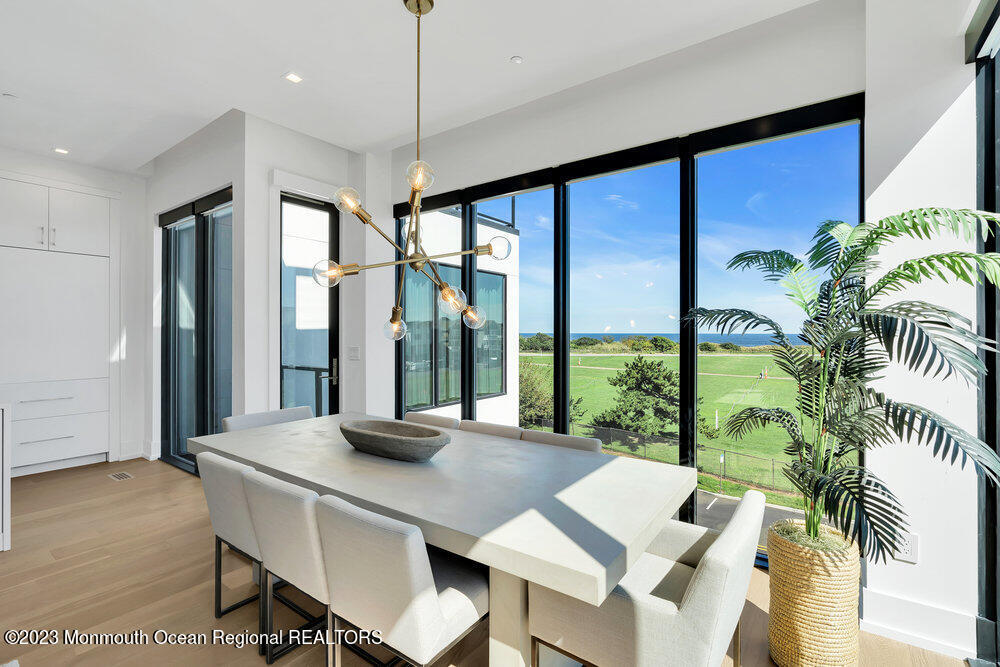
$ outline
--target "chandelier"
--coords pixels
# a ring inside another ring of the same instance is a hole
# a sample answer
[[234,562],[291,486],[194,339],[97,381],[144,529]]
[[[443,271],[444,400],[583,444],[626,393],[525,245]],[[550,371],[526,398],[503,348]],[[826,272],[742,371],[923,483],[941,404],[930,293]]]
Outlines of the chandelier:
[[390,340],[399,341],[407,335],[407,326],[403,318],[402,298],[406,267],[424,276],[434,284],[438,293],[438,302],[443,312],[450,314],[461,314],[462,322],[471,329],[481,329],[486,323],[485,312],[478,306],[469,304],[466,295],[459,287],[450,285],[442,279],[435,260],[472,254],[478,256],[488,255],[498,260],[505,260],[511,252],[510,240],[501,236],[493,237],[488,244],[476,245],[473,249],[428,255],[422,245],[420,215],[422,193],[434,182],[434,172],[428,163],[420,159],[420,36],[421,16],[433,10],[434,0],[402,0],[405,8],[416,16],[416,159],[407,167],[406,176],[411,190],[409,199],[410,211],[404,246],[400,246],[374,222],[373,217],[362,205],[360,196],[355,188],[341,187],[334,193],[334,203],[340,212],[356,216],[362,223],[369,226],[394,247],[403,259],[364,265],[354,264],[338,264],[330,260],[321,260],[313,267],[313,278],[321,286],[331,288],[337,286],[344,277],[359,274],[362,270],[403,265],[390,317],[384,325],[384,333]]

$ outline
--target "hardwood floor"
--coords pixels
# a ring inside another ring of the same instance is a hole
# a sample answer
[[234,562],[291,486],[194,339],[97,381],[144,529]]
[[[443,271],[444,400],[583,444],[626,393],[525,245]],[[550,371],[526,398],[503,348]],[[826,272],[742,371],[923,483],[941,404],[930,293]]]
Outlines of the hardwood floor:
[[[13,550],[0,553],[0,629],[55,629],[61,633],[58,646],[23,646],[0,643],[0,665],[17,658],[21,665],[203,665],[264,664],[253,647],[218,645],[152,645],[154,630],[211,635],[213,628],[232,633],[255,632],[257,608],[254,603],[216,620],[212,612],[213,537],[199,479],[163,463],[139,459],[52,472],[13,479]],[[767,574],[755,570],[743,618],[743,665],[767,665]],[[862,665],[958,665],[962,662],[872,635],[862,634]],[[150,645],[70,646],[62,644],[62,630],[77,630],[81,633],[129,633],[143,629],[150,637]],[[253,593],[248,563],[227,552],[223,559],[224,603]],[[487,632],[483,624],[440,664],[486,665]],[[295,650],[276,664],[324,665],[325,649],[319,645]],[[292,628],[301,620],[279,604],[276,620],[279,627]],[[127,470],[135,478],[116,482],[108,474]],[[366,663],[348,653],[347,666],[360,667]],[[313,603],[309,609],[318,613],[321,609]]]

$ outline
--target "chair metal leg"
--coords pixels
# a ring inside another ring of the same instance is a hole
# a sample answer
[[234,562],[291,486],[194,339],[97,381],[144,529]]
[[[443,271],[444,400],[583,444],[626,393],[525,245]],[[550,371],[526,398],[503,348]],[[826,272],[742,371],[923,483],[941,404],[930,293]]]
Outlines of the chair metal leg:
[[333,645],[334,667],[340,667],[343,663],[343,648],[339,639],[342,633],[342,623],[339,617],[334,616],[331,614],[333,621],[333,635],[336,643]]
[[221,579],[222,557],[222,541],[216,534],[215,539],[214,578],[214,610],[215,618],[221,618],[222,614],[221,603]]
[[[273,598],[273,589],[274,579],[272,573],[264,568],[263,573],[264,578],[262,592],[265,599],[264,607],[265,635],[269,637],[273,633],[274,627]],[[274,661],[274,645],[268,640],[262,644],[267,664],[271,665]]]
[[336,636],[332,610],[328,605],[326,609],[326,661],[327,667],[335,667],[335,656],[334,643]]
[[539,663],[539,646],[537,638],[533,636],[531,638],[531,667],[538,667]]
[[737,624],[733,638],[733,663],[734,667],[740,667],[741,663],[741,619]]

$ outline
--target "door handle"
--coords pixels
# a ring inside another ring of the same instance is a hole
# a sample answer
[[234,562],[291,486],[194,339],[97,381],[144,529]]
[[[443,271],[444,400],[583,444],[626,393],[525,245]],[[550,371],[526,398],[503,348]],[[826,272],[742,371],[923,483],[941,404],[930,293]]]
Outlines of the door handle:
[[320,381],[325,379],[329,381],[333,384],[337,384],[338,378],[334,375],[328,374],[324,374],[319,376]]
[[45,245],[45,226],[41,224],[40,229],[40,238],[39,242],[41,245]]
[[50,241],[52,246],[56,246],[56,228],[52,226],[50,234]]
[[41,402],[57,401],[66,400],[70,400],[74,398],[74,396],[64,396],[60,397],[42,398],[34,399],[20,400],[19,403],[21,404]]
[[17,444],[23,445],[40,443],[74,438],[76,436],[70,435],[62,436],[28,441],[22,441]]

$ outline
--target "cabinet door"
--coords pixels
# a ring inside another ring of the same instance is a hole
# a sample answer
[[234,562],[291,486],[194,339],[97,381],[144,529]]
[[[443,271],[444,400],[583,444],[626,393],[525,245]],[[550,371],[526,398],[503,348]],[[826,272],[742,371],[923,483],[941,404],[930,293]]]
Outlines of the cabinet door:
[[46,249],[48,244],[48,187],[6,179],[0,179],[0,245],[39,249]]
[[108,256],[110,247],[110,200],[105,197],[49,188],[49,231],[48,248],[55,251],[104,256]]

